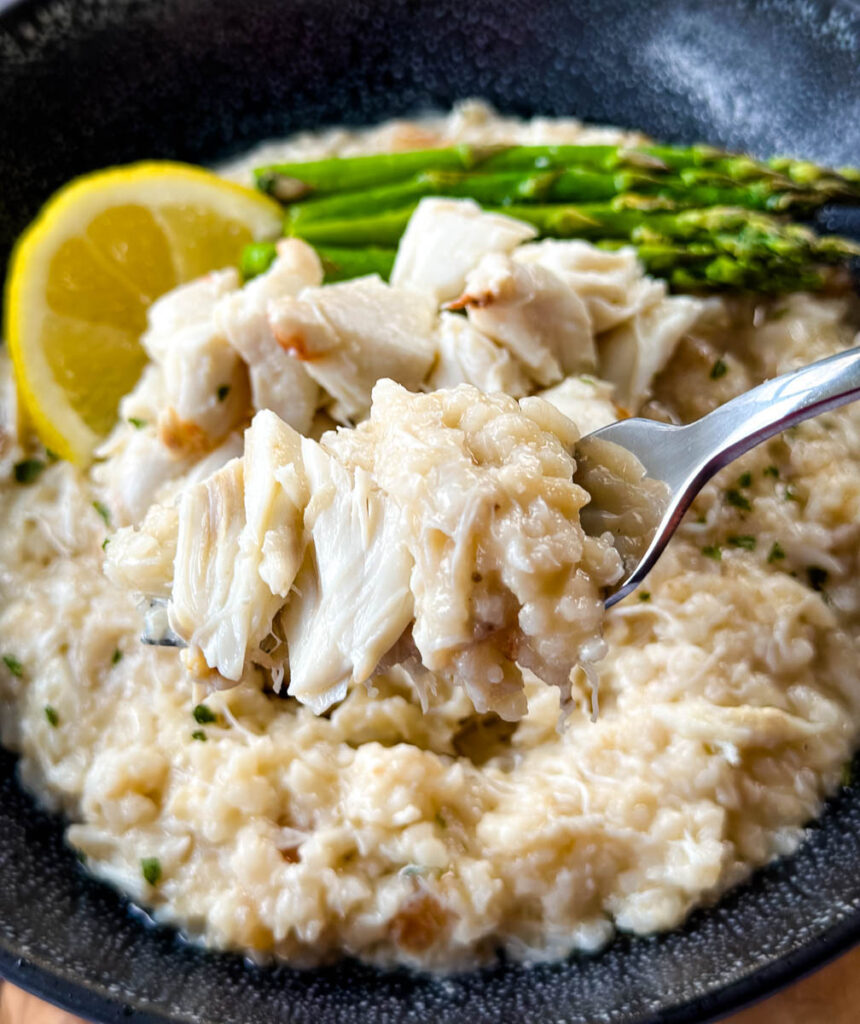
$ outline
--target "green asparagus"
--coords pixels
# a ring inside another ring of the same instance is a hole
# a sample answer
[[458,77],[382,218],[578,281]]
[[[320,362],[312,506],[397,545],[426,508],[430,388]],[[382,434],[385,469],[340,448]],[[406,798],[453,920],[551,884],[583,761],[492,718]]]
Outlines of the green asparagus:
[[[630,147],[608,145],[510,146],[456,146],[447,148],[273,165],[256,171],[258,185],[286,204],[285,231],[318,247],[329,282],[373,272],[389,276],[396,247],[418,202],[429,195],[473,199],[486,208],[533,224],[542,237],[583,238],[608,249],[631,244],[650,273],[666,278],[676,290],[742,289],[774,292],[819,287],[830,278],[825,265],[843,265],[860,253],[860,247],[845,238],[822,236],[788,220],[786,212],[808,214],[827,202],[860,201],[860,170],[832,170],[804,161],[781,158],[764,161],[706,146],[681,147],[650,144]],[[271,242],[246,247],[241,266],[246,278],[265,270],[275,256]]]
[[389,278],[396,254],[395,250],[375,247],[357,249],[341,248],[316,248],[322,263],[327,284],[370,274],[378,274],[385,279]]
[[527,203],[567,202],[586,203],[614,200],[631,208],[672,210],[691,207],[734,206],[757,210],[812,209],[820,202],[815,193],[798,189],[784,190],[764,181],[741,186],[726,185],[721,178],[703,176],[686,184],[678,175],[661,178],[633,171],[599,172],[577,167],[539,172],[511,172],[492,174],[477,174],[435,171],[424,172],[404,182],[358,192],[350,192],[294,203],[288,207],[288,223],[293,226],[314,221],[351,218],[358,209],[363,216],[395,210],[429,196],[470,198],[484,205],[499,206]]
[[276,245],[271,242],[248,243],[243,249],[240,255],[239,269],[242,277],[246,281],[266,271],[276,258]]
[[803,161],[781,158],[767,162],[705,146],[677,147],[653,144],[632,147],[605,145],[512,146],[475,146],[463,145],[447,148],[269,165],[255,171],[258,186],[284,202],[297,202],[310,196],[370,189],[389,184],[400,183],[428,171],[462,172],[480,170],[482,174],[547,170],[555,168],[576,168],[606,173],[625,169],[652,174],[699,175],[702,171],[735,186],[762,181],[778,192],[800,187],[815,193],[817,203],[840,200],[856,201],[860,196],[860,177],[850,169],[838,172]]
[[[614,238],[627,239],[638,244],[668,241],[705,241],[718,249],[735,255],[767,252],[787,260],[808,260],[818,258],[825,262],[836,262],[860,254],[860,248],[855,243],[830,236],[820,240],[814,233],[800,225],[782,222],[773,217],[734,207],[716,207],[675,211],[645,211],[610,202],[602,204],[562,205],[517,205],[486,208],[533,224],[542,236],[560,238],[582,238],[596,241]],[[288,223],[288,230],[312,244],[347,248],[373,246],[391,247],[397,244],[414,209],[413,204],[398,209],[343,219]]]

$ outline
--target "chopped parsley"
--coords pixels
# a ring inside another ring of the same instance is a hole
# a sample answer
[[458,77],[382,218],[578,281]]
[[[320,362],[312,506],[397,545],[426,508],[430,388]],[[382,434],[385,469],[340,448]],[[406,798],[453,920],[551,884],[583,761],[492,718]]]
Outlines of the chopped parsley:
[[192,714],[197,723],[202,725],[215,723],[217,720],[217,714],[204,704],[199,704],[194,707]]
[[751,507],[750,500],[734,487],[726,491],[726,498],[729,504],[738,509],[744,511],[750,511]]
[[93,507],[102,518],[106,524],[110,525],[110,514],[108,508],[101,502],[97,500],[93,501]]
[[752,483],[752,474],[749,472],[744,472],[738,479],[738,486],[742,488],[749,488]]
[[767,559],[768,563],[772,563],[776,561],[784,559],[786,556],[784,550],[778,541],[775,541],[772,546]]
[[13,468],[14,476],[17,483],[22,484],[31,484],[37,479],[46,467],[46,463],[40,459],[32,458],[23,460],[15,464]]
[[221,402],[225,401],[230,392],[231,388],[230,385],[225,385],[218,386],[217,392],[216,392],[218,401]]
[[786,485],[783,497],[785,501],[792,501],[796,502],[800,500],[798,496],[794,490],[791,485]]
[[641,591],[638,596],[639,602],[646,602],[650,601],[651,597],[650,592],[646,591]]
[[749,535],[734,535],[727,538],[728,542],[731,546],[748,550],[754,550],[757,542],[755,536]]
[[113,653],[111,660],[111,664],[114,665],[118,664],[123,658],[123,652],[118,648],[116,648]]
[[763,470],[763,475],[775,478],[779,478],[779,468],[775,465],[770,465]]
[[105,538],[102,543],[102,550],[105,551],[110,541],[110,537],[105,537]]
[[711,380],[717,380],[725,376],[728,371],[728,366],[722,358],[718,358],[714,363],[709,374]]
[[207,736],[204,730],[194,730],[191,734],[191,738],[194,740],[203,742],[207,741]]
[[52,727],[56,728],[59,723],[59,715],[56,709],[50,705],[45,705],[44,710],[45,716],[48,722]]
[[807,569],[807,574],[810,585],[813,590],[820,592],[828,581],[828,571],[822,568],[815,566],[809,566]]
[[8,670],[13,676],[20,678],[23,674],[23,664],[13,655],[4,655],[2,659]]
[[154,886],[159,882],[162,876],[162,869],[159,858],[154,857],[141,858],[140,864],[142,875],[148,884]]
[[147,421],[143,419],[136,417],[129,417],[128,422],[137,429],[142,429],[147,426]]
[[721,550],[720,546],[715,544],[702,547],[702,554],[707,557],[717,561],[721,561]]

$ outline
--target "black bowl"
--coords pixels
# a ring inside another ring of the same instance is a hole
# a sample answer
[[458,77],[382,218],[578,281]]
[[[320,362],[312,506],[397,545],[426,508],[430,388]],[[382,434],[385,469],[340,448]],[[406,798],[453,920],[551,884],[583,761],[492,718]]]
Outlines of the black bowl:
[[[683,0],[554,2],[547,0],[253,0],[42,0],[7,6],[0,20],[0,264],[12,241],[51,190],[81,171],[148,156],[209,162],[272,135],[339,122],[357,124],[448,105],[461,96],[484,96],[506,112],[564,114],[640,127],[666,139],[711,141],[764,154],[785,151],[825,161],[860,163],[860,13],[854,4],[797,0]],[[229,1024],[355,1021],[371,1024],[515,1021],[524,1024],[704,1022],[809,971],[860,938],[860,786],[854,785],[833,800],[797,855],[764,871],[673,933],[650,939],[620,938],[602,954],[530,969],[510,964],[445,980],[376,971],[351,962],[312,972],[251,966],[236,955],[206,953],[147,923],[111,890],[85,877],[61,839],[61,822],[39,811],[15,782],[13,757],[0,754],[0,969],[9,979],[73,1011],[100,1021],[217,1021]]]

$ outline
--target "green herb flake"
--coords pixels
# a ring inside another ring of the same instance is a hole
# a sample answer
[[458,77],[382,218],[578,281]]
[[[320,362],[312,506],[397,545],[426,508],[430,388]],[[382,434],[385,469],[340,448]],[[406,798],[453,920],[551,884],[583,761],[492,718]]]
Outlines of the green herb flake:
[[728,366],[722,358],[718,358],[714,363],[709,374],[711,380],[717,380],[725,376],[728,371]]
[[8,670],[13,676],[20,678],[23,674],[23,664],[13,655],[4,655],[2,659]]
[[757,542],[755,537],[751,535],[734,535],[727,538],[728,542],[731,546],[748,550],[754,550]]
[[206,704],[200,704],[195,706],[192,712],[194,718],[197,723],[202,725],[215,723],[217,720],[217,715]]
[[767,559],[768,563],[773,563],[773,562],[785,559],[786,555],[784,550],[778,541],[773,543]]
[[131,425],[137,429],[144,429],[147,425],[147,421],[143,419],[136,417],[128,417],[128,421]]
[[107,525],[110,525],[110,513],[107,507],[101,502],[97,500],[93,501],[93,507],[102,518]]
[[45,716],[48,722],[52,727],[56,728],[59,724],[60,719],[57,711],[52,705],[45,705],[44,710]]
[[216,394],[219,402],[224,402],[229,394],[231,389],[230,385],[225,384],[218,387]]
[[207,736],[204,730],[196,730],[191,733],[192,740],[204,742],[207,741]]
[[800,500],[799,497],[791,485],[786,485],[783,497],[785,501],[792,501],[797,502]]
[[111,664],[114,665],[118,664],[123,658],[123,652],[118,648],[116,648],[113,653],[111,660]]
[[809,583],[813,590],[820,592],[828,581],[828,571],[818,566],[809,566],[807,569],[807,575]]
[[742,488],[749,488],[752,483],[752,474],[749,472],[744,472],[738,479],[738,486]]
[[641,591],[638,596],[639,601],[644,603],[651,601],[651,593],[647,591]]
[[26,485],[35,482],[46,467],[46,463],[39,459],[32,458],[23,460],[15,464],[13,468],[14,476],[17,483]]
[[103,541],[101,547],[104,552],[107,548],[108,544],[110,543],[110,539],[109,537],[105,537]]
[[743,511],[751,511],[751,504],[748,498],[735,488],[732,488],[726,491],[726,499],[731,506]]
[[779,468],[775,465],[770,465],[763,470],[763,475],[768,477],[777,478],[779,477]]
[[162,869],[159,858],[154,857],[141,858],[140,864],[142,875],[148,884],[154,886],[159,882],[162,876]]
[[715,544],[716,545],[709,545],[702,548],[702,553],[703,555],[716,561],[720,561],[722,556],[720,546]]

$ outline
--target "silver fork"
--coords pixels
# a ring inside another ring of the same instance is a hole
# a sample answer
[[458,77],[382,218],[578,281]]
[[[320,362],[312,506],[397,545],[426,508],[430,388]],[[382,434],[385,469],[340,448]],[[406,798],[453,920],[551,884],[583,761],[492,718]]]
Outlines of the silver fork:
[[605,597],[607,609],[634,590],[652,569],[696,495],[715,473],[760,443],[806,419],[860,398],[860,347],[855,347],[768,381],[730,401],[693,423],[677,426],[640,418],[617,421],[582,438],[575,447],[577,466],[574,478],[592,497],[581,513],[584,530],[593,537],[609,530],[624,562],[624,576]]

